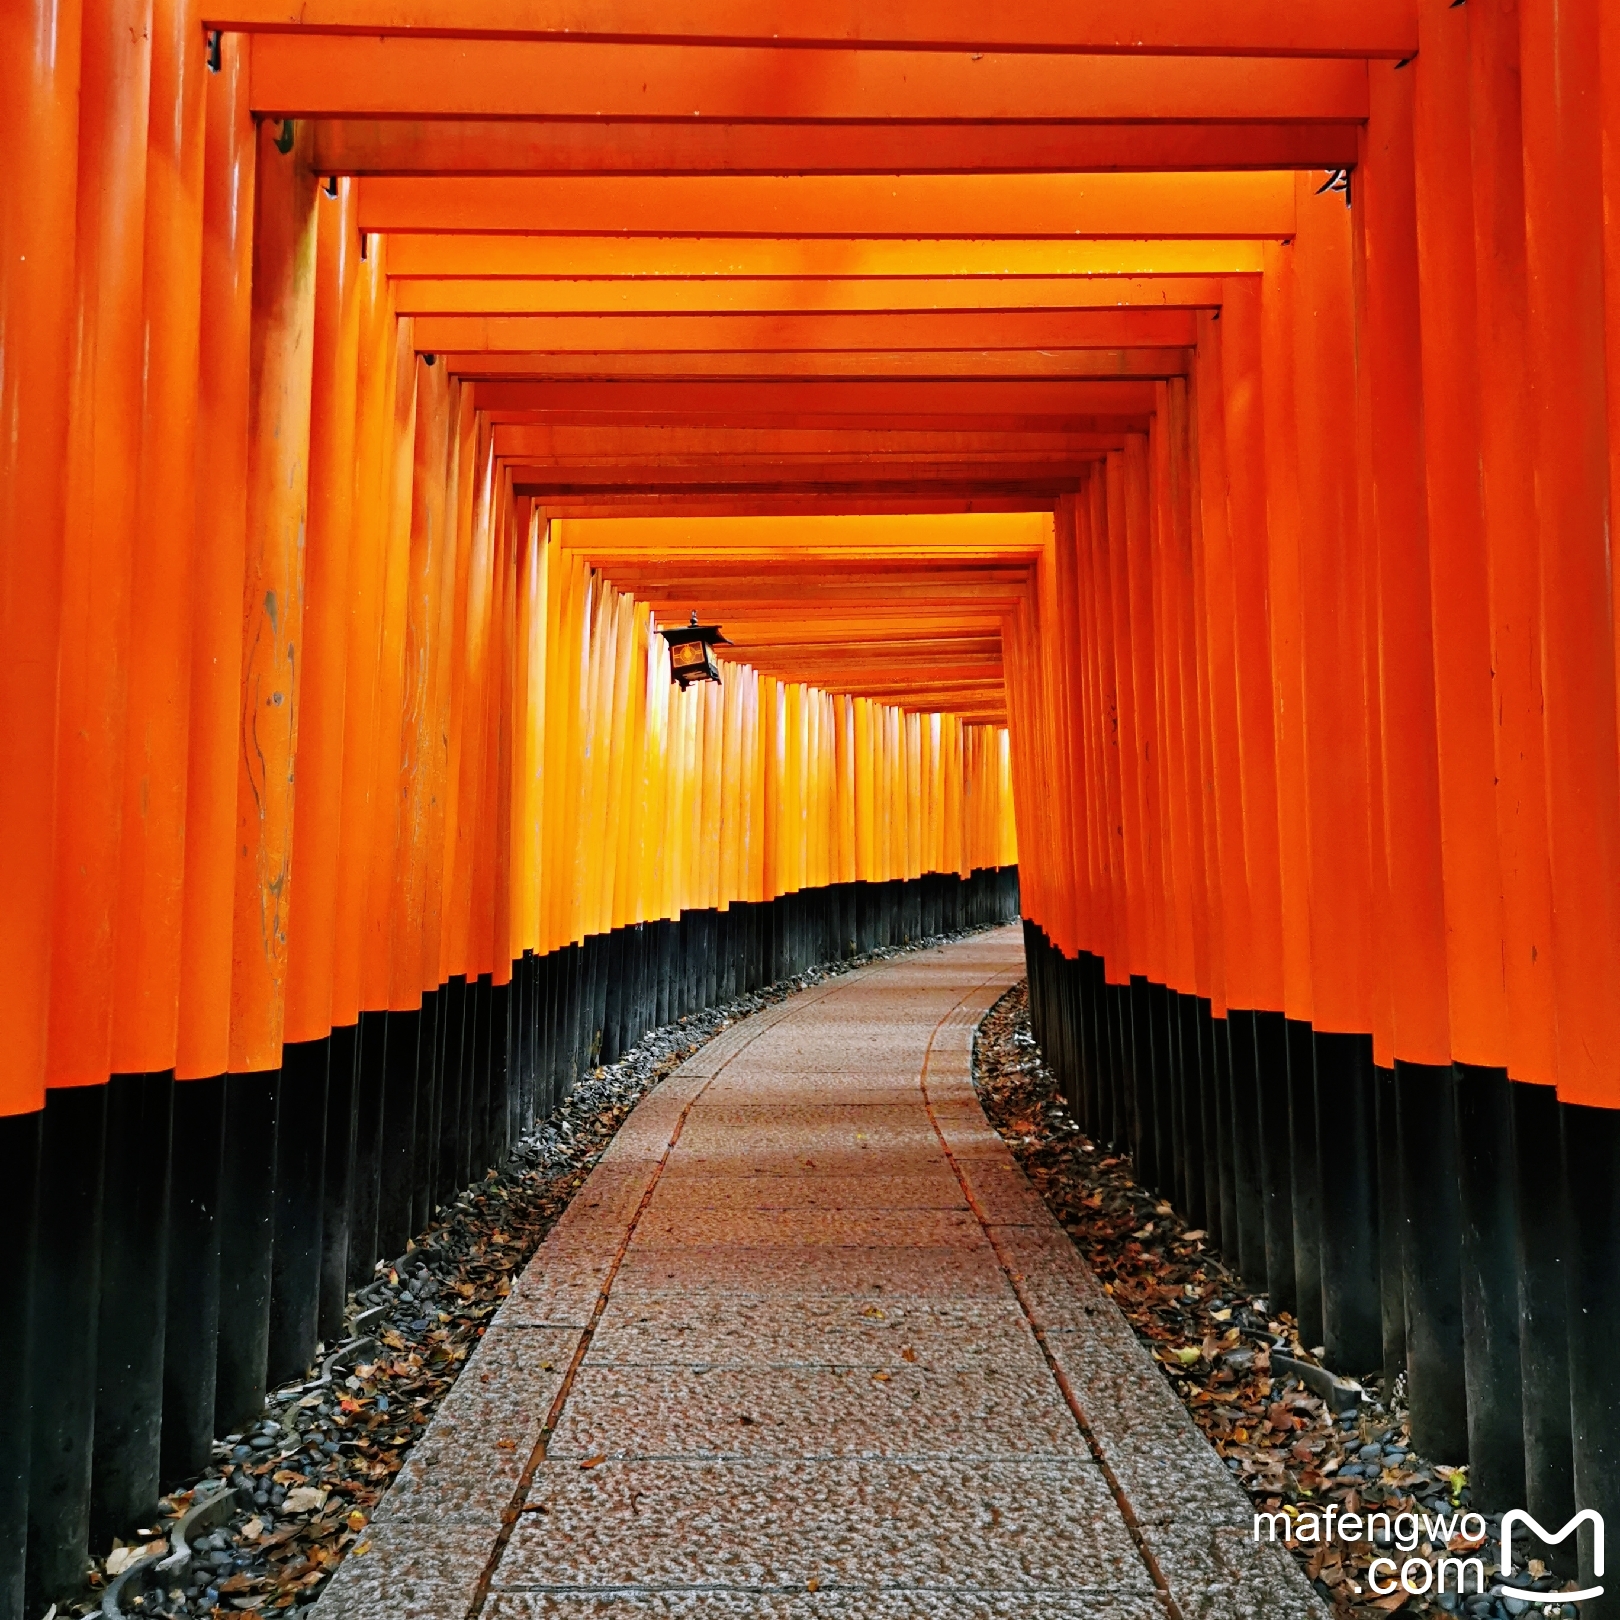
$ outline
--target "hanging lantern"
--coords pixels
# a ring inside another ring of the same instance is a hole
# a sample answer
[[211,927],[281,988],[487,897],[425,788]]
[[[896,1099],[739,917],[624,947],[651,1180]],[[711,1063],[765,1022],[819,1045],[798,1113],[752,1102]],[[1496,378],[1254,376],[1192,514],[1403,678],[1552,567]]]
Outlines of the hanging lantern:
[[672,679],[684,689],[695,681],[721,681],[719,665],[713,649],[717,645],[730,645],[717,626],[699,625],[697,612],[693,610],[688,626],[660,631],[669,643]]

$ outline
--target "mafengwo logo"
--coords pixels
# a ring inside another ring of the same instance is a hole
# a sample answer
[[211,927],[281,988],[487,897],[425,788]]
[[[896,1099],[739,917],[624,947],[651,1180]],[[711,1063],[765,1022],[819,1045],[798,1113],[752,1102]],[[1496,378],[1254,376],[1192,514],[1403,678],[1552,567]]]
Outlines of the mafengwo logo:
[[[1514,1527],[1520,1525],[1544,1542],[1552,1544],[1560,1543],[1577,1531],[1583,1522],[1593,1526],[1593,1574],[1599,1578],[1605,1574],[1605,1530],[1602,1515],[1591,1509],[1580,1511],[1555,1534],[1546,1530],[1524,1509],[1513,1509],[1503,1515],[1501,1560],[1502,1582],[1500,1595],[1531,1601],[1544,1601],[1548,1594],[1513,1587],[1507,1584],[1513,1577],[1514,1563],[1512,1540]],[[1576,1603],[1601,1596],[1604,1590],[1601,1584],[1575,1591],[1557,1594],[1563,1603]]]

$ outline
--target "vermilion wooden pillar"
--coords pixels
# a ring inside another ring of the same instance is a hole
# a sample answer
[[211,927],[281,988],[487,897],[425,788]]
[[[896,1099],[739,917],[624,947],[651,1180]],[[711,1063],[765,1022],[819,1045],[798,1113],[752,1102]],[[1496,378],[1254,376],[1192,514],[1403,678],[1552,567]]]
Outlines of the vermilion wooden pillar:
[[141,438],[146,141],[150,63],[151,0],[97,0],[85,8],[74,355],[68,473],[71,493],[63,550],[63,633],[59,682],[58,811],[49,1070],[52,1084],[100,1084],[110,1071],[130,603]]
[[1301,645],[1301,524],[1299,443],[1295,401],[1295,247],[1291,244],[1266,244],[1261,289],[1259,380],[1264,431],[1267,592],[1275,748],[1281,966],[1288,1049],[1295,1233],[1294,1250],[1299,1329],[1306,1344],[1321,1343],[1321,1176],[1318,1156],[1314,1054],[1311,1041],[1312,997],[1307,803]]
[[[1514,0],[1481,0],[1469,12],[1471,63],[1470,112],[1478,340],[1483,384],[1480,391],[1480,473],[1491,596],[1497,829],[1503,886],[1502,956],[1517,1210],[1517,1342],[1521,1365],[1525,1503],[1538,1521],[1551,1527],[1566,1522],[1574,1509],[1562,1220],[1557,1202],[1544,1196],[1546,1162],[1557,1157],[1554,968],[1542,719],[1539,552],[1535,494],[1534,420],[1531,403],[1531,353],[1527,317],[1526,225],[1520,103],[1518,7]],[[1547,1554],[1573,1570],[1574,1547],[1567,1544]]]
[[244,563],[255,133],[247,108],[246,61],[239,36],[219,41],[218,68],[207,76],[200,303],[209,313],[200,333],[196,467],[192,482],[192,608],[185,856],[174,1115],[161,1466],[166,1483],[189,1477],[206,1463],[214,1433],[215,1362],[219,1315],[220,1199],[229,1042]]
[[[1355,393],[1350,214],[1343,197],[1298,174],[1294,359],[1302,520],[1299,559],[1305,785],[1308,807],[1312,1010],[1322,1182],[1323,1341],[1335,1365],[1376,1366],[1383,1351],[1379,1292],[1372,1058],[1371,886],[1364,583],[1354,454]],[[1349,423],[1350,442],[1336,426]]]
[[58,665],[67,474],[78,179],[81,8],[38,4],[8,8],[0,25],[0,130],[19,173],[37,177],[32,185],[7,185],[0,201],[0,348],[6,356],[0,386],[0,533],[37,536],[36,544],[0,546],[0,627],[8,652],[0,678],[0,841],[8,900],[0,921],[0,976],[8,990],[0,1005],[0,1115],[31,1113],[43,1103],[51,931],[51,890]]
[[10,1394],[0,1425],[0,1620],[23,1620],[31,1445],[30,1333],[41,1115],[44,1098],[51,953],[58,651],[60,632],[77,192],[81,7],[43,3],[8,7],[0,18],[0,135],[17,175],[32,176],[30,183],[0,186],[0,433],[0,535],[33,537],[31,544],[0,543],[0,634],[7,653],[0,670],[0,880],[7,898],[0,914],[0,1219],[11,1234],[0,1270],[0,1286],[19,1308],[0,1349],[0,1377]]
[[[1457,1142],[1457,1203],[1461,1241],[1460,1305],[1467,1397],[1467,1443],[1482,1508],[1505,1508],[1522,1501],[1524,1487],[1512,1203],[1500,1166],[1512,1153],[1506,1081],[1507,1029],[1503,971],[1501,862],[1498,854],[1491,611],[1479,461],[1481,373],[1472,343],[1477,331],[1473,192],[1445,183],[1448,164],[1470,161],[1470,15],[1427,0],[1420,9],[1421,64],[1417,82],[1416,157],[1431,580],[1451,1051],[1456,1088],[1451,1118],[1424,1132],[1426,1167],[1410,1188],[1437,1186],[1432,1160],[1436,1136],[1450,1123]],[[1428,1231],[1442,1230],[1450,1209],[1413,1216]]]
[[342,1045],[349,1067],[336,1075],[337,1106],[328,1108],[333,1058],[341,1048],[332,1038],[337,886],[350,599],[349,557],[355,505],[355,436],[359,333],[358,254],[352,182],[320,183],[316,203],[316,244],[301,683],[287,923],[288,941],[282,1107],[304,1123],[296,1133],[282,1132],[278,1153],[269,1362],[272,1383],[306,1368],[318,1342],[328,1133],[342,1141],[333,1180],[346,1183],[353,1065],[353,1045]]
[[[1380,1168],[1382,1192],[1386,1373],[1408,1366],[1416,1421],[1440,1450],[1465,1444],[1459,1371],[1461,1348],[1454,1252],[1446,1245],[1424,1245],[1404,1200],[1397,1114],[1430,1094],[1450,1057],[1428,551],[1413,140],[1414,74],[1382,64],[1370,72],[1371,112],[1355,183],[1360,242],[1360,378],[1368,444],[1364,517],[1373,575],[1373,631],[1380,698],[1382,834],[1373,856],[1387,899],[1378,952],[1386,958],[1390,1032],[1380,1065],[1393,1064],[1394,1081],[1380,1079]],[[1428,1132],[1413,1125],[1411,1174],[1423,1199],[1455,1199],[1451,1188],[1430,1186],[1423,1169]],[[1436,1306],[1434,1268],[1441,1267]]]
[[150,68],[150,4],[109,2],[84,8],[74,315],[67,473],[70,496],[62,539],[62,631],[57,689],[57,800],[50,1026],[42,1174],[58,1214],[41,1225],[32,1331],[34,1363],[53,1370],[33,1391],[33,1449],[28,1560],[31,1603],[38,1609],[80,1587],[87,1557],[99,1306],[103,1144],[116,968],[114,949],[134,516],[139,473],[147,106]]
[[115,949],[117,963],[105,1195],[116,1215],[104,1231],[92,1496],[92,1539],[99,1544],[152,1513],[159,1493],[173,1075],[177,1051],[189,718],[193,485],[197,437],[205,100],[205,45],[196,8],[186,0],[153,0],[150,113],[147,135],[142,342],[142,417],[133,537],[132,611]]
[[278,1092],[285,1013],[288,884],[293,830],[295,756],[303,600],[303,543],[307,521],[310,390],[315,269],[315,180],[308,168],[308,130],[267,121],[258,128],[249,389],[247,508],[231,990],[230,1083],[221,1259],[222,1295],[215,1421],[227,1427],[248,1417],[262,1399],[267,1365]]
[[[1620,1514],[1620,1371],[1611,1349],[1620,1328],[1620,1299],[1612,1285],[1613,1254],[1620,1248],[1620,1212],[1614,1204],[1620,1144],[1616,1060],[1620,1047],[1620,1004],[1612,993],[1620,968],[1620,776],[1615,717],[1615,643],[1610,575],[1607,393],[1603,346],[1594,340],[1604,321],[1598,0],[1521,0],[1520,68],[1541,598],[1541,653],[1557,1039],[1558,1091],[1564,1106],[1564,1177],[1570,1212],[1569,1330],[1576,1501],[1612,1517]],[[1591,1535],[1582,1532],[1582,1583],[1593,1580]],[[1620,1611],[1613,1594],[1592,1605],[1595,1614]]]

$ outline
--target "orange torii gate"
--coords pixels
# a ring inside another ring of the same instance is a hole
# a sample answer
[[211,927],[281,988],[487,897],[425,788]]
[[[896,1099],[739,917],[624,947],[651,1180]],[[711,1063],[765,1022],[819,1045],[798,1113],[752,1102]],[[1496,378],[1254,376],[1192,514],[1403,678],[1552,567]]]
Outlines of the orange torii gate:
[[[90,1543],[124,1531],[341,1318],[344,1293],[591,1063],[669,1015],[861,942],[1007,913],[1016,859],[1039,1035],[1090,1131],[1119,1145],[1342,1370],[1406,1372],[1418,1447],[1469,1464],[1475,1502],[1562,1523],[1577,1506],[1620,1512],[1616,1168],[1620,641],[1606,535],[1620,468],[1620,13],[1598,0],[1096,1],[1065,7],[614,0],[300,0],[28,0],[0,36],[0,418],[0,973],[0,1200],[19,1239],[4,1283],[34,1311],[0,1353],[0,1618],[74,1590]],[[671,689],[659,628],[699,610],[733,639],[719,688]]]

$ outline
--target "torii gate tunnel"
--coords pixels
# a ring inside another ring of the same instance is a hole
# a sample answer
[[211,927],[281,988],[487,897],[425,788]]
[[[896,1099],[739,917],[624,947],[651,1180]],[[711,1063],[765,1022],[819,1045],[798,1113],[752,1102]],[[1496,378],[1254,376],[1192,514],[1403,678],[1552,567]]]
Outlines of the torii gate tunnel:
[[[1087,1131],[1118,1146],[1342,1372],[1407,1374],[1414,1444],[1469,1469],[1475,1503],[1558,1525],[1589,1506],[1620,1522],[1620,602],[1609,536],[1620,479],[1620,6],[1603,0],[935,0],[11,0],[0,23],[0,1296],[0,1620],[77,1590],[91,1541],[126,1533],[341,1322],[345,1293],[571,1087],[651,1027],[825,959],[1023,913],[1037,1033]],[[722,682],[672,686],[663,636],[693,613],[723,629]]]

